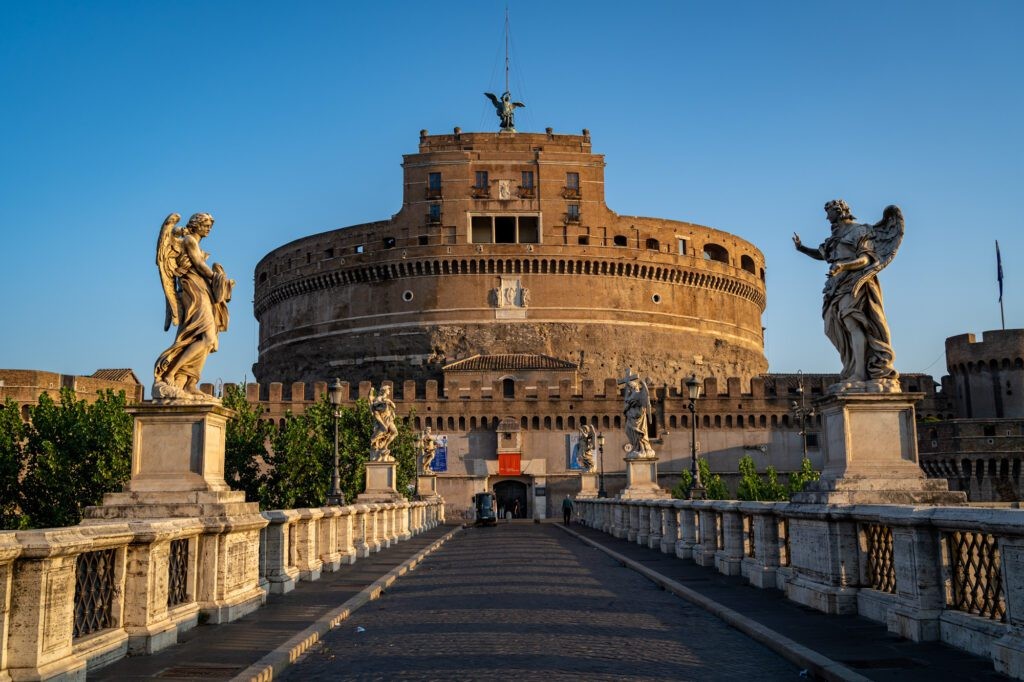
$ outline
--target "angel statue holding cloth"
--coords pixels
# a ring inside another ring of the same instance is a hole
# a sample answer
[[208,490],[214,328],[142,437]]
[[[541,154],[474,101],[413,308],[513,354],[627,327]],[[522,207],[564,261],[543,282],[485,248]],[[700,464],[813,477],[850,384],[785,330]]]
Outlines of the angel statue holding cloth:
[[828,392],[900,392],[899,376],[894,366],[894,353],[883,305],[882,292],[877,276],[894,259],[904,234],[904,219],[900,209],[892,204],[885,209],[881,221],[873,225],[857,223],[846,201],[836,199],[825,204],[825,210],[831,225],[831,235],[817,248],[805,247],[795,232],[793,242],[797,250],[814,259],[827,261],[829,266],[823,297],[822,313],[826,335],[839,352],[843,365],[840,382],[830,387]]
[[217,350],[219,332],[226,331],[228,324],[227,303],[231,297],[234,280],[228,279],[221,264],[207,265],[209,254],[201,250],[200,243],[210,232],[215,219],[208,213],[198,213],[191,216],[184,228],[178,226],[180,215],[172,212],[165,220],[160,230],[157,245],[156,261],[166,301],[164,331],[173,324],[178,327],[174,343],[159,356],[155,364],[152,397],[157,402],[219,402],[214,398],[200,391],[198,386],[201,373],[208,355]]

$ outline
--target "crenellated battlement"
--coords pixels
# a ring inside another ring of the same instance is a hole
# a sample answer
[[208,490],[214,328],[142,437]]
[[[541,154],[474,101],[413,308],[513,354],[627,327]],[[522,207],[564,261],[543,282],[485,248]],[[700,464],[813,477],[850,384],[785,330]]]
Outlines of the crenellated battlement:
[[951,375],[997,368],[1024,368],[1024,329],[1010,329],[1008,330],[991,330],[983,332],[981,340],[977,340],[974,334],[968,333],[947,338],[945,344],[947,367]]
[[[607,378],[600,382],[590,379],[557,381],[504,379],[485,383],[478,380],[463,382],[451,377],[443,384],[437,380],[396,382],[386,381],[400,414],[415,413],[417,424],[447,426],[444,420],[451,419],[452,428],[467,429],[466,417],[483,424],[511,415],[520,417],[524,428],[574,429],[590,417],[611,427],[619,425],[622,407],[621,389],[616,378]],[[706,426],[722,428],[791,425],[792,402],[800,400],[800,377],[795,374],[769,374],[753,378],[745,392],[740,377],[705,377],[697,410]],[[262,405],[269,418],[280,419],[288,412],[300,413],[327,393],[328,381],[245,385],[247,400]],[[688,423],[688,399],[685,384],[673,385],[650,385],[656,421],[662,428],[676,428]],[[946,396],[936,392],[934,379],[925,374],[904,374],[900,379],[905,391],[926,394],[919,406],[920,417],[952,418]],[[804,374],[802,378],[807,405],[822,396],[829,385],[838,381],[838,374]],[[363,380],[341,382],[342,404],[349,405],[368,397],[371,389],[381,386]],[[213,391],[212,384],[203,384],[204,390]]]

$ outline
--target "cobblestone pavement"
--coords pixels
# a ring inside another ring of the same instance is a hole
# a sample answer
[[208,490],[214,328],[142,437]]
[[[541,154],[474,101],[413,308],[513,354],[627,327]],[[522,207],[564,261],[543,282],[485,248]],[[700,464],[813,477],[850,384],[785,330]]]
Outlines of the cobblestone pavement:
[[292,682],[311,680],[739,680],[797,680],[799,672],[788,662],[697,607],[666,592],[600,552],[548,524],[501,524],[495,528],[468,528],[397,583],[382,598],[361,608],[287,670],[282,679]]

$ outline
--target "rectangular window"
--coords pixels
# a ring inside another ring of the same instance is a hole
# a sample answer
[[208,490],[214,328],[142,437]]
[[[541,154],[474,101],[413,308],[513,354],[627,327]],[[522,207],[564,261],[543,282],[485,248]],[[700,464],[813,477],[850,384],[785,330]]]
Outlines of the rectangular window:
[[474,187],[478,189],[484,189],[489,186],[488,181],[488,171],[476,171],[475,175],[476,179]]
[[430,222],[440,222],[441,218],[441,205],[438,203],[433,203],[429,205],[429,211],[428,215]]
[[677,249],[678,255],[687,255],[687,239],[681,238],[677,238]]
[[364,253],[365,249],[364,245],[358,245],[354,247],[354,253],[359,254]]
[[522,171],[522,187],[525,189],[533,189],[534,185],[534,171]]
[[818,433],[806,433],[807,444],[808,448],[819,448]]
[[503,243],[505,244],[516,243],[516,218],[513,216],[499,216],[494,218],[494,239],[495,243]]
[[567,204],[567,220],[570,222],[579,222],[580,218],[580,208],[579,204]]
[[432,190],[441,190],[441,173],[437,172],[430,172],[428,178],[428,188]]
[[570,172],[566,174],[566,188],[571,189],[578,190],[580,185],[579,184],[579,174],[575,172]]
[[471,225],[472,233],[471,237],[472,243],[480,244],[485,243],[492,243],[493,239],[492,231],[493,227],[492,217],[488,216],[473,216]]
[[518,220],[518,243],[539,243],[539,220],[537,216],[520,216]]

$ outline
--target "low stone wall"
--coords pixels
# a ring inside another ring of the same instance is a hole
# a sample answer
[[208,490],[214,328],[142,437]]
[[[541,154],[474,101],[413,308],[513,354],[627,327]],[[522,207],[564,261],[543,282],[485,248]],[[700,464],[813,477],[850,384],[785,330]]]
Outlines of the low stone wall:
[[756,587],[783,590],[788,598],[826,613],[857,614],[886,624],[889,631],[916,641],[939,640],[978,655],[990,657],[997,671],[1024,680],[1024,511],[959,507],[928,507],[869,505],[821,505],[720,501],[578,499],[575,506],[578,517],[586,525],[730,575],[741,575]]
[[[86,672],[128,655],[151,653],[177,642],[178,634],[198,624],[203,584],[215,581],[200,549],[201,537],[209,531],[199,519],[161,519],[132,521],[92,521],[78,526],[44,530],[0,532],[0,681],[59,678],[84,680]],[[445,522],[443,501],[422,501],[263,512],[268,524],[260,532],[258,588],[265,592],[288,592],[298,580],[315,580],[327,572]]]

